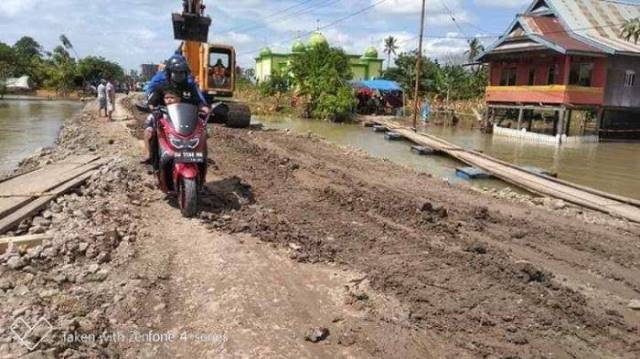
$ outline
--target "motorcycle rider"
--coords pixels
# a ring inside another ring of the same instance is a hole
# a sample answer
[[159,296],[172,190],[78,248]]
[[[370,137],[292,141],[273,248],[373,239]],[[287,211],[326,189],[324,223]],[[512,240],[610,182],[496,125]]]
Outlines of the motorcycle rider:
[[[149,97],[148,102],[150,108],[155,109],[161,106],[166,106],[172,101],[189,103],[198,106],[203,114],[207,114],[209,109],[203,95],[195,82],[190,75],[190,69],[184,57],[180,55],[174,55],[167,61],[165,69],[165,81],[156,81]],[[144,126],[144,138],[146,153],[146,158],[141,162],[145,164],[151,164],[151,151],[155,150],[152,146],[152,142],[156,134],[157,122],[160,115],[156,110],[147,119]]]

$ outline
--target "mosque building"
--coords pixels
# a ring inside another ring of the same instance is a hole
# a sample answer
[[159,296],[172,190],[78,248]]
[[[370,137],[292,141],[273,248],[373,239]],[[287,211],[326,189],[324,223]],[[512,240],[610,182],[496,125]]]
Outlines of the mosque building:
[[[306,46],[302,41],[298,40],[292,45],[291,53],[276,53],[271,51],[268,47],[261,50],[259,54],[256,58],[256,70],[255,68],[256,79],[260,82],[266,79],[275,71],[285,71],[288,67],[294,55],[305,52],[307,48],[317,46],[328,42],[324,35],[316,30],[311,36]],[[383,65],[383,59],[378,59],[378,50],[374,47],[367,48],[363,55],[346,55],[348,56],[353,74],[353,80],[358,81],[377,79],[381,76]]]

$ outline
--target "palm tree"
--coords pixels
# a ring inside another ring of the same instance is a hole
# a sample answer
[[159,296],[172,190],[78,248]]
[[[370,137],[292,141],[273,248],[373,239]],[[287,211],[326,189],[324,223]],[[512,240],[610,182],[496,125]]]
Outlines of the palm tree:
[[392,36],[388,36],[384,41],[384,53],[387,54],[388,59],[387,60],[387,68],[391,67],[390,66],[391,54],[396,55],[399,48],[397,44],[397,39]]
[[474,61],[476,57],[482,53],[485,49],[481,42],[480,42],[478,38],[474,38],[468,42],[469,48],[466,52],[464,53],[468,55],[469,62],[470,61]]
[[66,35],[62,34],[61,36],[60,34],[60,40],[62,44],[66,50],[72,50],[75,55],[76,59],[78,59],[78,55],[75,49],[70,41]]
[[631,38],[637,44],[640,39],[640,18],[631,19],[626,21],[622,28],[621,35],[624,38],[628,41],[631,41]]

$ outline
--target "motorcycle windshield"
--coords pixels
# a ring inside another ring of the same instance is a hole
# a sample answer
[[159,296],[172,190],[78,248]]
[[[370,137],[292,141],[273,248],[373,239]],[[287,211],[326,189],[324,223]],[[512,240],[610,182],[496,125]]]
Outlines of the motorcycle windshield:
[[174,128],[180,135],[187,136],[192,134],[196,129],[198,121],[198,108],[194,105],[183,103],[167,105],[167,114]]

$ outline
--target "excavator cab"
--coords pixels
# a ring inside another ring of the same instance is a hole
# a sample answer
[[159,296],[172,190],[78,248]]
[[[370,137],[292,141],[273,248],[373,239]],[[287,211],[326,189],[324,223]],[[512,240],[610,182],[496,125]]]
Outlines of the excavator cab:
[[220,97],[232,97],[235,89],[235,67],[236,69],[235,49],[230,46],[218,44],[207,44],[207,60],[206,64],[207,74],[204,88],[205,92],[213,96]]
[[183,0],[183,11],[180,15],[175,12],[172,16],[175,40],[183,40],[182,51],[214,114],[213,120],[225,124],[230,127],[244,128],[250,126],[251,112],[248,106],[232,100],[235,89],[236,71],[236,50],[231,46],[219,44],[208,44],[208,35],[212,20],[208,16],[204,15],[205,7],[203,0]]

